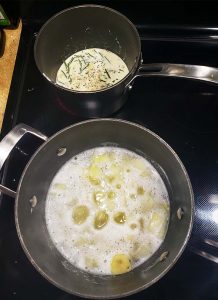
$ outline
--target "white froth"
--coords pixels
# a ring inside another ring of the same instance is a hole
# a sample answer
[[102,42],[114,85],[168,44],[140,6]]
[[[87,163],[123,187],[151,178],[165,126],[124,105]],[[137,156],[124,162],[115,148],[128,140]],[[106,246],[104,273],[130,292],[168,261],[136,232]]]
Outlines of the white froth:
[[[68,261],[79,268],[95,274],[111,274],[111,262],[114,255],[119,254],[124,254],[128,256],[131,262],[131,268],[135,268],[146,260],[158,249],[164,238],[169,218],[169,202],[167,190],[160,176],[154,167],[144,158],[128,150],[114,147],[99,147],[81,153],[69,160],[59,171],[54,178],[48,192],[46,202],[46,221],[48,230],[52,240],[57,248]],[[80,205],[85,205],[90,213],[84,223],[76,225],[72,217],[74,208]],[[94,229],[95,214],[102,209],[109,215],[108,223],[100,229]],[[126,222],[120,225],[114,221],[114,215],[118,212],[125,212]],[[98,206],[94,200],[93,193],[103,192],[103,200]],[[108,198],[111,192],[113,200]],[[98,181],[93,183],[93,178]]]

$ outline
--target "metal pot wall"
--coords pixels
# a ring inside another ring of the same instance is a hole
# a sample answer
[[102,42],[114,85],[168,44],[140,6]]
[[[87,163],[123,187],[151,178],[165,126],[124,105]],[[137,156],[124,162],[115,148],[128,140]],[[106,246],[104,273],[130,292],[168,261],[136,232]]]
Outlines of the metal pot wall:
[[[141,43],[137,30],[131,21],[123,15],[116,11],[107,7],[95,5],[83,5],[66,9],[55,15],[46,22],[39,32],[35,42],[34,51],[35,61],[38,68],[42,75],[47,79],[54,91],[64,103],[68,107],[76,114],[91,117],[99,117],[108,116],[120,109],[127,99],[130,90],[135,79],[140,76],[168,76],[188,78],[218,83],[218,70],[210,67],[175,64],[142,64],[141,59]],[[111,87],[93,92],[81,92],[67,89],[56,84],[56,74],[63,61],[74,53],[89,48],[102,48],[112,51],[123,59],[129,70],[129,74],[122,80]]]
[[[82,5],[84,6],[73,7],[65,10],[57,14],[47,21],[38,34],[35,44],[34,50],[35,60],[39,70],[51,84],[55,91],[66,105],[72,108],[76,114],[88,116],[92,117],[110,115],[121,107],[126,100],[128,91],[128,83],[136,72],[140,60],[141,50],[140,40],[136,29],[132,23],[124,16],[117,12],[109,8],[95,5]],[[123,80],[111,87],[93,92],[81,92],[67,89],[56,84],[56,75],[60,66],[66,58],[76,52],[87,48],[101,48],[109,50],[120,56],[125,62],[130,72]]]
[[[194,204],[193,193],[188,175],[182,163],[174,151],[158,136],[149,130],[136,124],[121,120],[111,119],[96,119],[75,124],[60,131],[48,139],[42,134],[34,129],[22,124],[16,126],[0,143],[0,168],[18,141],[27,133],[34,134],[45,141],[33,156],[27,165],[22,175],[16,193],[1,185],[0,190],[16,198],[15,203],[15,219],[17,231],[21,244],[26,254],[33,265],[45,278],[58,287],[68,292],[82,297],[103,299],[116,298],[132,294],[142,290],[153,284],[166,274],[175,263],[185,248],[191,232],[193,220]],[[143,264],[125,274],[114,276],[93,275],[80,270],[69,263],[58,251],[51,240],[45,222],[45,201],[48,189],[53,178],[67,160],[85,150],[100,146],[110,146],[112,145],[128,149],[146,157],[154,165],[164,181],[170,197],[170,217],[168,229],[164,240],[159,249]]]

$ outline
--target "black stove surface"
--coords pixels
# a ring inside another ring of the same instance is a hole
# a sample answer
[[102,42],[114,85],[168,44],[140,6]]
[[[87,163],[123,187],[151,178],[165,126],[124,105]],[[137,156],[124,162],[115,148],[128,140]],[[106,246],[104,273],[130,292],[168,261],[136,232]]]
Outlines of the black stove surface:
[[[191,180],[195,196],[196,210],[193,232],[189,243],[182,256],[173,268],[160,281],[141,293],[127,298],[136,299],[146,299],[177,300],[182,299],[193,300],[218,299],[218,266],[214,261],[218,261],[218,134],[218,90],[217,86],[190,80],[167,78],[148,77],[137,79],[126,103],[120,111],[110,117],[125,119],[141,124],[161,136],[177,153],[186,167]],[[43,19],[24,20],[22,35],[11,88],[1,134],[2,138],[15,125],[22,122],[35,128],[49,136],[61,129],[82,119],[72,114],[55,94],[49,90],[45,79],[41,77],[34,63],[33,46],[37,32],[43,23],[51,14],[51,10]],[[14,217],[14,200],[6,196],[2,196],[0,200],[0,299],[64,300],[77,298],[58,289],[46,281],[34,268],[26,257],[20,245],[15,228]],[[206,65],[217,67],[218,40],[215,29],[202,28],[162,26],[145,25],[135,10],[130,11],[121,3],[118,8],[134,21],[139,31],[142,42],[142,52],[144,63],[159,62],[169,62]],[[6,165],[2,177],[2,182],[7,186],[15,190],[24,166],[40,143],[36,138],[28,137],[16,147]],[[206,255],[210,260],[204,258]]]

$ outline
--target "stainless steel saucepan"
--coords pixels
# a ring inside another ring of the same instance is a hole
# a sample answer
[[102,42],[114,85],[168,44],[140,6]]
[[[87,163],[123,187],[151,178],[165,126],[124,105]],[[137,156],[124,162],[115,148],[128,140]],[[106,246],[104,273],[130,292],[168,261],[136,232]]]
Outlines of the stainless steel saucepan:
[[[16,192],[12,191],[6,187],[0,186],[1,191],[15,198],[15,221],[18,235],[23,249],[33,266],[51,283],[67,292],[83,297],[101,299],[117,298],[135,293],[144,289],[155,283],[170,270],[182,253],[188,241],[192,228],[194,208],[194,202],[192,189],[188,175],[182,163],[176,154],[167,143],[154,133],[144,127],[126,121],[114,119],[96,119],[78,123],[62,130],[48,138],[36,130],[23,124],[17,125],[0,143],[0,169],[11,151],[19,140],[27,133],[32,134],[42,139],[43,143],[30,160],[23,172]],[[85,150],[100,146],[111,146],[111,145],[128,149],[146,157],[158,171],[164,181],[168,191],[170,200],[170,217],[169,224],[165,239],[159,249],[143,264],[125,274],[114,276],[93,275],[80,270],[68,262],[58,251],[51,240],[45,223],[45,202],[48,189],[53,178],[60,168],[72,157]]]
[[[120,13],[110,8],[96,5],[82,5],[69,8],[58,13],[48,20],[40,30],[35,41],[34,52],[35,61],[39,70],[49,83],[51,87],[61,100],[68,107],[76,114],[91,117],[98,117],[109,116],[122,107],[126,100],[133,83],[136,78],[142,76],[166,76],[179,77],[205,81],[218,84],[218,69],[205,66],[160,63],[154,64],[142,64],[141,49],[141,43],[139,35],[135,26],[129,19]],[[56,84],[56,74],[63,61],[74,53],[88,48],[100,48],[110,50],[122,58],[126,64],[129,70],[127,76],[113,86],[92,92],[82,92],[74,90],[70,90]]]

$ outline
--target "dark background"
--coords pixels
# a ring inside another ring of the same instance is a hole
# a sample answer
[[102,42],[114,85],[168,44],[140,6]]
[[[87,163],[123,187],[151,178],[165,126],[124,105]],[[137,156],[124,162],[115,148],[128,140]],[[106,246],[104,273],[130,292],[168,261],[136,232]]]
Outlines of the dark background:
[[[142,124],[162,137],[177,153],[187,169],[194,190],[196,206],[196,216],[192,239],[186,250],[172,270],[157,283],[142,293],[135,295],[127,299],[170,300],[218,300],[218,265],[191,252],[191,246],[198,247],[208,250],[202,243],[201,239],[207,237],[217,240],[217,225],[211,222],[209,217],[212,211],[211,205],[207,205],[211,195],[218,195],[218,91],[217,86],[187,80],[164,78],[141,78],[135,84],[128,101],[122,109],[114,117],[122,118]],[[113,7],[123,13],[133,21],[139,31],[142,42],[142,52],[145,62],[167,62],[200,64],[218,67],[218,1],[108,1],[104,0],[100,1],[13,1],[7,0],[1,2],[7,14],[13,18],[15,27],[19,16],[23,18],[23,30],[12,83],[1,134],[1,139],[12,127],[21,122],[27,124],[41,131],[49,136],[61,129],[77,121],[59,107],[55,101],[54,95],[49,93],[47,85],[37,70],[34,62],[33,49],[35,35],[44,22],[55,13],[65,8],[75,5],[89,3],[96,3]],[[74,300],[78,298],[67,294],[51,285],[35,270],[26,257],[20,245],[14,225],[14,200],[4,196],[0,201],[0,300],[51,300]],[[35,148],[33,141],[29,138],[16,148],[8,163],[3,181],[7,186],[15,190],[25,163],[29,160]],[[207,234],[209,230],[212,237]]]
[[46,19],[51,16],[56,12],[67,7],[76,5],[89,3],[105,5],[108,6],[116,4],[117,8],[121,7],[123,11],[127,11],[132,7],[139,6],[141,9],[138,17],[143,19],[148,24],[172,24],[201,27],[205,26],[210,27],[215,27],[218,23],[217,11],[218,5],[218,1],[188,1],[190,0],[182,1],[167,1],[143,0],[139,1],[129,0],[118,0],[84,1],[62,0],[3,0],[1,3],[7,14],[15,19],[19,16],[26,20],[37,19],[37,18],[41,19],[44,15]]

